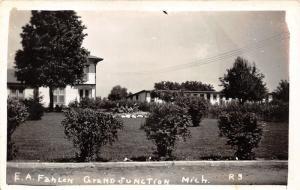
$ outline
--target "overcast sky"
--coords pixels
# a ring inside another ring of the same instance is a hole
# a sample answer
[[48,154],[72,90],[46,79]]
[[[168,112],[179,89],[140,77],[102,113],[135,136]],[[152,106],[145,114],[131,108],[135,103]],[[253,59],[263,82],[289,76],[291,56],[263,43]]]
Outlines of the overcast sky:
[[[166,80],[181,82],[189,80],[195,80],[214,85],[215,90],[221,90],[219,79],[233,63],[235,58],[239,55],[255,63],[258,68],[265,76],[265,81],[269,91],[273,91],[281,79],[288,79],[288,49],[289,43],[287,26],[285,22],[285,13],[272,11],[266,12],[169,12],[165,14],[161,11],[144,12],[132,11],[128,12],[122,11],[77,11],[87,29],[85,31],[88,35],[85,39],[83,45],[94,55],[105,59],[97,65],[97,96],[107,96],[112,87],[116,85],[124,86],[133,93],[146,89],[152,89],[155,82]],[[21,48],[20,39],[21,28],[29,21],[30,12],[13,10],[10,17],[9,46],[8,59],[9,67],[13,66],[15,51]]]

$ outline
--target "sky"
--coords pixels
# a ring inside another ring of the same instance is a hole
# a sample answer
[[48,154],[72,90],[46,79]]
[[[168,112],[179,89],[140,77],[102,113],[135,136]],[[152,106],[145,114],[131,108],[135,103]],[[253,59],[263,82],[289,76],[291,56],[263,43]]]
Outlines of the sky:
[[[207,11],[191,12],[170,12],[166,14],[160,11],[76,11],[87,28],[84,32],[88,34],[84,40],[83,46],[89,50],[92,55],[105,59],[97,65],[97,96],[106,97],[114,85],[121,85],[133,93],[143,90],[152,90],[155,82],[168,81],[184,82],[188,80],[199,81],[213,85],[216,90],[222,90],[219,80],[233,64],[237,56],[241,56],[247,59],[250,63],[254,63],[265,76],[264,82],[270,92],[277,88],[280,79],[289,80],[289,34],[285,18],[285,12],[281,11],[223,12],[211,12]],[[8,68],[13,67],[16,50],[22,48],[20,44],[22,28],[29,20],[31,15],[29,11],[11,10],[8,43]]]

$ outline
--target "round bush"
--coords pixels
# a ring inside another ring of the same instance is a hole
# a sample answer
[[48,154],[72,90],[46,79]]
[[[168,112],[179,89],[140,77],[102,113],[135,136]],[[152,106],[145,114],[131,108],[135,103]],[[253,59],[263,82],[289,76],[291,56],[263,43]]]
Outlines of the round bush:
[[78,109],[71,109],[65,111],[65,118],[62,122],[62,126],[64,127],[64,131],[68,139],[72,140],[74,145],[77,149],[76,158],[80,161],[93,161],[97,159],[99,155],[100,149],[102,146],[108,143],[111,144],[117,140],[117,136],[118,130],[123,127],[123,123],[118,119],[113,117],[113,115],[94,110],[88,108],[84,109],[76,108]]
[[244,113],[237,111],[231,112],[223,112],[220,116],[218,121],[218,125],[220,132],[220,136],[224,136],[228,138],[227,144],[232,146],[236,150],[235,155],[238,159],[243,160],[250,160],[255,159],[255,155],[252,150],[257,147],[261,139],[262,133],[261,125],[258,121],[257,116],[253,113]]
[[28,115],[29,115],[27,111],[26,107],[23,103],[16,99],[8,98],[7,101],[7,158],[8,160],[12,160],[15,156],[17,150],[12,140],[12,135],[18,126],[27,119]]
[[175,104],[177,104],[177,105],[187,109],[189,114],[191,117],[194,128],[195,127],[199,126],[200,123],[203,118],[203,116],[208,114],[208,109],[209,105],[208,101],[202,98],[198,97],[177,97],[175,100]]
[[191,119],[185,108],[169,103],[165,103],[163,104],[157,104],[152,106],[149,117],[146,120],[145,124],[143,128],[146,133],[147,138],[151,140],[155,143],[156,147],[156,154],[161,158],[172,159],[172,153],[175,148],[175,144],[177,140],[182,139],[185,141],[187,137],[190,137],[190,133],[189,129],[192,125]]
[[40,103],[41,99],[40,97],[38,100],[35,100],[31,98],[29,99],[25,99],[23,102],[25,105],[29,114],[29,115],[28,119],[31,120],[40,120],[44,114],[44,108],[42,104]]

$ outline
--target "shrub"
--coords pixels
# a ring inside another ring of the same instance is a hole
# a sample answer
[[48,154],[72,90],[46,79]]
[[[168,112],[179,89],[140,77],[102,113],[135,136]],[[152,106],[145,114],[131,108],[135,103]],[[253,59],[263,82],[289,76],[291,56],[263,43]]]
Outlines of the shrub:
[[288,102],[284,102],[279,100],[275,100],[270,103],[266,104],[262,112],[262,114],[264,118],[264,120],[269,121],[275,121],[288,122],[289,118],[289,104]]
[[94,99],[85,98],[80,101],[81,102],[75,101],[70,103],[69,106],[71,108],[85,108],[96,109],[100,109],[111,112],[118,113],[129,113],[133,112],[142,111],[149,112],[151,103],[127,100],[118,100],[114,101],[106,99],[102,99],[98,98]]
[[64,108],[64,105],[56,105],[54,109],[55,112],[62,112]]
[[24,104],[18,100],[16,99],[14,99],[8,98],[7,103],[7,160],[12,160],[15,156],[17,150],[12,139],[12,135],[18,126],[27,119],[28,115],[29,115]]
[[81,99],[79,103],[79,107],[84,109],[85,108],[97,109],[96,108],[95,100],[93,99],[88,98],[84,98],[82,99]]
[[152,90],[150,93],[151,97],[154,98],[158,98],[166,102],[174,102],[174,100],[178,97],[183,96],[183,92],[182,91],[166,90]]
[[155,104],[155,103],[141,102],[136,103],[138,104],[138,110],[146,112],[150,112],[150,109],[151,105]]
[[175,100],[175,104],[177,104],[177,105],[187,109],[189,114],[191,117],[194,128],[195,127],[199,126],[200,123],[203,117],[203,116],[207,114],[208,110],[209,103],[205,99],[198,97],[177,97]]
[[26,98],[23,102],[25,105],[29,114],[29,115],[28,119],[31,120],[40,120],[44,114],[44,108],[42,104],[41,103],[42,98],[40,96],[37,100],[31,99],[33,98],[27,99]]
[[275,100],[269,103],[268,102],[264,103],[255,103],[257,102],[249,103],[245,103],[242,105],[235,102],[231,102],[226,104],[222,104],[218,105],[218,104],[209,106],[209,112],[212,117],[218,118],[221,114],[223,112],[229,112],[238,111],[243,113],[250,112],[255,113],[260,120],[277,122],[275,121],[281,121],[283,122],[288,121],[289,113],[289,104],[290,103],[281,101]]
[[142,127],[146,133],[147,138],[151,140],[155,143],[156,147],[156,154],[161,158],[172,159],[172,152],[175,148],[176,140],[182,139],[185,141],[187,137],[190,137],[190,132],[188,128],[192,126],[191,119],[187,112],[184,108],[169,103],[160,104],[154,105],[151,109],[149,117],[147,118],[144,126]]
[[112,114],[103,113],[99,111],[87,108],[85,109],[70,109],[65,112],[65,118],[62,122],[62,126],[64,127],[64,131],[69,140],[73,140],[72,141],[74,145],[77,149],[76,158],[80,161],[95,161],[97,158],[101,147],[107,143],[111,144],[117,140],[117,133],[119,128],[120,130],[123,126],[123,123],[119,120],[111,115]]
[[231,112],[223,112],[220,116],[218,121],[218,125],[220,132],[220,136],[226,136],[228,139],[227,144],[232,146],[236,150],[235,155],[238,159],[242,160],[255,159],[255,155],[253,151],[252,152],[253,148],[257,147],[261,139],[262,133],[261,124],[259,124],[257,116],[253,113],[243,113],[239,111],[235,111]]

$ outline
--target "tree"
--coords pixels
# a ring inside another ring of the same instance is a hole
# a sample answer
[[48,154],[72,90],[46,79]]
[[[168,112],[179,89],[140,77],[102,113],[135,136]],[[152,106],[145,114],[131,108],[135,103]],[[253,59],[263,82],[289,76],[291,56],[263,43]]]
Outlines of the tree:
[[157,90],[175,90],[192,91],[214,91],[214,87],[213,86],[209,84],[205,84],[199,81],[188,81],[180,83],[176,82],[168,81],[162,81],[154,84],[154,89]]
[[53,111],[53,90],[56,88],[63,88],[67,85],[74,85],[80,82],[82,82],[84,65],[87,61],[88,51],[82,47],[83,38],[87,35],[82,32],[86,28],[82,23],[79,16],[73,11],[31,11],[32,15],[29,23],[22,28],[21,38],[22,50],[18,50],[15,57],[16,69],[16,76],[19,81],[21,81],[27,85],[35,88],[42,87],[49,87],[49,92],[50,100],[49,109]]
[[154,89],[159,90],[179,90],[181,89],[181,85],[180,84],[176,82],[166,81],[162,81],[154,84]]
[[128,96],[127,89],[128,88],[124,88],[119,85],[115,86],[114,86],[111,91],[109,95],[108,94],[108,99],[113,101],[118,100],[124,99]]
[[233,98],[233,99],[237,98],[241,104],[247,101],[260,101],[265,97],[267,93],[266,84],[263,82],[264,76],[261,72],[260,74],[254,63],[252,67],[247,60],[238,56],[234,63],[232,68],[228,69],[224,77],[220,78],[221,84],[224,88],[221,92],[228,98]]
[[274,99],[283,101],[284,102],[289,102],[289,82],[286,80],[281,80],[279,83],[278,87],[276,89],[272,94],[273,94]]
[[199,81],[188,81],[181,83],[181,89],[183,89],[189,91],[215,91],[213,86],[209,84],[205,84]]

